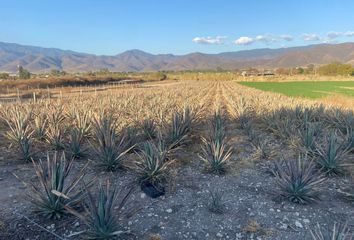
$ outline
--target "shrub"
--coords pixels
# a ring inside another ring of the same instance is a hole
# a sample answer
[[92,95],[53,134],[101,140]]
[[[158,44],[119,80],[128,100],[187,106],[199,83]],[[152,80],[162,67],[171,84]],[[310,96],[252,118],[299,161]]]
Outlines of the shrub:
[[299,157],[298,161],[284,161],[283,166],[277,167],[276,178],[276,183],[278,187],[277,193],[280,197],[288,200],[295,203],[305,204],[317,201],[319,199],[319,195],[318,191],[321,185],[325,178],[315,170],[315,166],[313,162],[309,162],[300,157]]
[[83,178],[85,174],[86,165],[73,179],[69,179],[69,175],[71,172],[73,161],[67,161],[64,152],[59,159],[57,152],[51,157],[47,154],[47,160],[45,163],[41,161],[37,163],[33,161],[33,165],[40,184],[31,182],[27,184],[30,188],[30,201],[34,204],[36,213],[45,217],[53,219],[58,219],[67,213],[66,207],[76,208],[82,200],[84,196],[83,192],[75,189]]

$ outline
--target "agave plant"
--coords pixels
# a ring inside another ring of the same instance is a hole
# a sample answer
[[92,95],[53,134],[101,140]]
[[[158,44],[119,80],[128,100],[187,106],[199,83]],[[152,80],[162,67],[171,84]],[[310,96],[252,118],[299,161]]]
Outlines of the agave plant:
[[214,113],[211,123],[211,129],[210,138],[218,142],[222,142],[226,137],[226,132],[225,128],[221,114],[218,111]]
[[216,111],[212,120],[211,125],[212,127],[210,132],[210,136],[207,138],[201,137],[203,143],[202,148],[202,153],[200,157],[207,165],[208,170],[213,173],[218,174],[222,174],[226,172],[226,167],[231,159],[232,149],[227,145],[227,141],[225,128],[222,119],[221,115]]
[[168,128],[167,135],[167,141],[169,145],[173,148],[183,144],[186,143],[188,134],[189,134],[196,119],[196,113],[193,112],[189,107],[185,107],[181,113],[179,112],[174,113],[172,117],[172,121],[170,127]]
[[156,124],[154,120],[146,119],[145,119],[142,124],[142,128],[145,139],[153,139],[157,137],[157,135]]
[[134,170],[138,173],[141,186],[142,190],[150,196],[153,197],[157,197],[164,194],[164,185],[166,181],[169,171],[169,166],[174,162],[171,158],[167,162],[167,152],[160,149],[152,142],[150,141],[143,144],[143,146],[137,154],[139,159],[134,166]]
[[138,136],[137,129],[134,127],[130,126],[121,131],[119,136],[117,140],[119,141],[123,139],[124,146],[121,146],[126,149],[130,149],[129,151],[135,150],[134,149],[138,142]]
[[106,116],[102,115],[98,118],[95,118],[93,123],[94,137],[96,140],[92,145],[96,156],[97,164],[102,167],[103,167],[108,171],[113,171],[121,167],[122,167],[122,162],[125,158],[128,153],[133,147],[127,148],[127,144],[125,142],[125,137],[123,136],[118,139],[116,132],[116,120],[111,116]]
[[127,192],[119,191],[117,187],[111,187],[111,186],[108,180],[105,187],[101,184],[99,185],[98,194],[96,198],[93,193],[86,189],[87,201],[86,200],[85,214],[82,214],[70,208],[67,209],[74,215],[81,219],[85,223],[88,228],[88,230],[84,232],[86,239],[100,239],[104,240],[113,239],[120,239],[119,237],[122,233],[121,229],[122,229],[118,221],[122,213],[122,209],[126,204],[132,192],[133,188],[132,188]]
[[65,118],[62,107],[58,109],[52,109],[48,116],[48,126],[46,135],[46,139],[49,144],[51,144],[55,151],[56,150],[61,150],[65,148],[65,144],[64,142],[66,129],[64,128],[63,123],[65,119]]
[[90,137],[91,129],[91,124],[92,112],[88,110],[86,110],[76,111],[78,110],[74,111],[73,116],[72,115],[74,124],[79,131],[81,136],[84,138]]
[[273,151],[269,148],[268,143],[267,141],[258,137],[257,137],[253,140],[252,145],[254,146],[254,150],[255,150],[252,155],[254,159],[268,159],[273,155]]
[[30,192],[29,196],[30,200],[35,207],[35,212],[42,216],[52,219],[58,219],[67,213],[66,207],[76,208],[80,204],[85,194],[78,187],[78,185],[85,175],[86,165],[80,172],[76,174],[74,178],[69,178],[73,165],[73,161],[67,161],[64,152],[59,158],[56,152],[51,158],[48,153],[46,162],[39,161],[38,163],[33,161],[34,168],[39,181],[39,184],[31,182],[26,184],[29,188]]
[[86,149],[83,146],[83,132],[79,129],[75,127],[70,131],[69,138],[68,147],[67,147],[71,154],[72,158],[80,158],[84,156],[85,154]]
[[327,137],[323,147],[318,146],[316,150],[317,162],[318,164],[324,172],[328,175],[340,175],[344,173],[344,167],[346,166],[343,162],[343,158],[347,152],[343,150],[343,149],[342,145],[338,142],[338,138],[337,134],[333,131],[331,131]]
[[227,165],[229,164],[231,157],[232,151],[231,147],[227,147],[226,143],[224,141],[220,141],[216,140],[217,141],[206,139],[207,138],[202,138],[203,145],[202,149],[202,153],[200,157],[207,165],[208,170],[213,173],[218,174],[222,174],[226,172]]
[[317,131],[316,127],[312,124],[307,122],[307,123],[304,124],[304,128],[300,130],[299,131],[300,136],[301,144],[308,152],[309,153],[313,153],[316,149],[316,144],[315,146],[316,141]]
[[354,150],[354,129],[352,128],[348,128],[346,132],[347,132],[345,136],[344,149],[344,151],[351,152],[353,152]]
[[221,192],[217,191],[210,191],[210,195],[211,199],[210,203],[208,204],[208,208],[210,212],[218,214],[220,214],[224,213],[225,209],[225,204],[223,200],[223,195]]
[[31,115],[29,111],[15,107],[16,108],[12,108],[7,112],[5,117],[3,117],[7,124],[10,130],[5,133],[5,136],[14,144],[19,148],[20,152],[21,158],[26,161],[30,161],[32,156],[31,149],[31,142],[33,131],[30,127],[30,119]]
[[310,230],[310,233],[313,240],[354,240],[354,233],[349,230],[347,223],[343,224],[334,223],[332,229],[330,229],[324,230],[318,223],[315,228]]
[[315,165],[312,161],[310,162],[299,156],[298,161],[284,161],[282,166],[277,166],[276,179],[276,183],[278,187],[277,193],[280,197],[288,200],[295,203],[304,204],[310,203],[319,200],[319,190],[325,178],[316,170]]
[[35,137],[40,141],[41,141],[45,140],[46,135],[46,131],[48,123],[48,122],[47,118],[45,114],[41,113],[42,114],[37,114],[34,118],[34,123]]

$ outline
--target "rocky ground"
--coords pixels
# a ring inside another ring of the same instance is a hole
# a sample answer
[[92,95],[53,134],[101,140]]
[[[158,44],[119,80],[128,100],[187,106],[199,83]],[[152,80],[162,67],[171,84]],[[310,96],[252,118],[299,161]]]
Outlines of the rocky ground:
[[[309,229],[315,227],[317,223],[324,227],[331,227],[334,222],[354,222],[354,209],[352,204],[343,199],[337,190],[349,183],[348,178],[332,178],[326,181],[320,202],[308,205],[299,205],[280,200],[273,194],[276,188],[274,177],[265,171],[264,167],[268,163],[257,161],[252,164],[241,164],[252,150],[249,145],[239,143],[244,149],[243,153],[234,158],[228,173],[223,176],[217,176],[205,172],[204,167],[192,147],[179,154],[180,163],[170,183],[166,195],[155,199],[150,198],[137,188],[131,196],[128,204],[123,211],[124,215],[121,220],[123,239],[292,239],[310,239]],[[0,225],[0,239],[80,239],[81,233],[85,228],[84,224],[73,217],[67,217],[59,221],[41,219],[32,213],[32,206],[25,200],[26,189],[16,176],[25,181],[36,181],[31,164],[24,164],[16,161],[8,162],[2,158],[0,185],[0,200],[1,204]],[[112,183],[124,186],[135,181],[135,176],[125,170],[113,173],[98,172],[94,167],[90,167],[88,177],[98,176],[99,181],[109,178]],[[212,200],[211,193],[217,192],[221,194],[223,207],[220,213],[215,213],[210,210]],[[74,164],[77,171],[85,164],[87,160],[83,159]]]

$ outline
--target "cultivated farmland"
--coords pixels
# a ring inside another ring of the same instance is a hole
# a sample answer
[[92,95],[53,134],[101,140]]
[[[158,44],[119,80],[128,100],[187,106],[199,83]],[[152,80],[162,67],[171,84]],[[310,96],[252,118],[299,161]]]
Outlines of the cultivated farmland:
[[242,85],[255,88],[260,90],[274,92],[283,94],[288,96],[297,97],[314,98],[312,99],[333,95],[337,95],[354,96],[354,81],[298,81],[296,82],[240,82]]
[[[237,83],[233,81],[166,81],[158,83],[146,83],[135,86],[125,86],[95,93],[71,94],[49,98],[30,99],[0,105],[1,119],[0,196],[1,208],[0,217],[1,239],[109,239],[113,237],[120,239],[314,239],[316,235],[351,231],[351,223],[354,219],[354,183],[352,179],[354,156],[354,124],[353,105],[342,106],[308,99],[298,99],[255,89],[256,88],[287,94],[280,83],[272,83],[275,90],[259,83]],[[351,95],[353,82],[334,83],[326,82],[318,87],[325,92],[334,86],[336,92]],[[294,85],[308,90],[304,95],[310,98],[317,97],[310,82],[304,88],[302,84]]]

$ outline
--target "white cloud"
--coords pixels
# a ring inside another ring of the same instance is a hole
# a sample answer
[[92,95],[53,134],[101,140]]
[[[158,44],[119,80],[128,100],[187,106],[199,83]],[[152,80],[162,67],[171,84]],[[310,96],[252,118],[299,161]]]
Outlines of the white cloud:
[[304,41],[319,41],[322,39],[318,36],[320,35],[314,34],[303,34],[302,36]]
[[339,37],[343,35],[343,33],[341,32],[329,32],[328,34],[327,32],[327,37],[330,39],[334,39]]
[[348,31],[344,33],[345,36],[350,37],[354,37],[354,31]]
[[288,42],[293,40],[293,36],[288,34],[284,34],[280,36],[281,39],[287,41],[288,41]]
[[254,41],[254,39],[246,36],[243,36],[233,42],[237,45],[249,45],[253,43]]
[[199,44],[203,44],[218,45],[224,44],[224,40],[227,38],[224,36],[218,36],[214,37],[195,37],[192,41]]
[[270,35],[258,35],[257,37],[256,35],[255,41],[263,42],[264,43],[269,44],[277,41],[278,40]]

